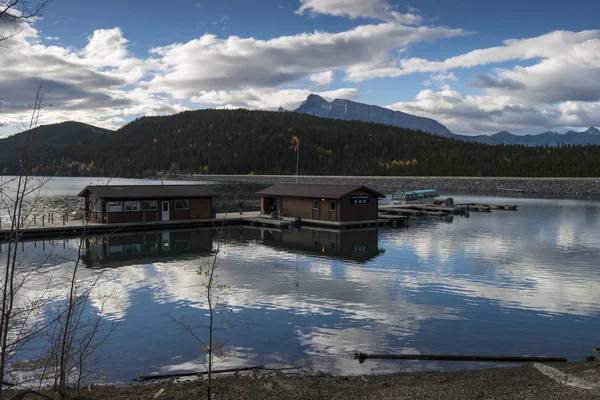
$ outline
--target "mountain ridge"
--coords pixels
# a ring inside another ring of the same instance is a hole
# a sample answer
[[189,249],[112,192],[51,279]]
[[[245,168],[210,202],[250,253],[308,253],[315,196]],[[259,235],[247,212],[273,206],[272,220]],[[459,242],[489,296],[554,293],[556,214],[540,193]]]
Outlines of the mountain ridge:
[[309,94],[307,98],[294,112],[312,115],[325,118],[379,123],[436,134],[441,136],[450,137],[453,135],[449,129],[434,119],[412,115],[398,111],[394,111],[383,107],[356,102],[345,99],[335,99],[329,102],[322,97],[314,94]]
[[[426,132],[469,142],[475,142],[493,145],[502,145],[513,144],[529,146],[547,146],[600,144],[600,130],[594,127],[582,132],[570,131],[564,134],[549,131],[538,134],[516,135],[507,131],[503,131],[490,135],[478,135],[472,136],[453,133],[445,126],[436,120],[392,110],[379,106],[360,103],[345,99],[335,99],[330,102],[318,95],[310,94],[306,98],[294,112],[312,115],[320,117],[344,120],[353,120],[378,123]],[[280,111],[284,110],[280,106]]]

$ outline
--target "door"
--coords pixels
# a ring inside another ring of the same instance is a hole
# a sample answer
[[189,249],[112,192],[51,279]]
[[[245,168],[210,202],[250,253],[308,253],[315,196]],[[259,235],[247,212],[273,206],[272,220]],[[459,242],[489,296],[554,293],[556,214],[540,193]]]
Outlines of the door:
[[162,204],[162,220],[164,221],[168,221],[170,218],[170,209],[169,202],[167,201],[163,201]]

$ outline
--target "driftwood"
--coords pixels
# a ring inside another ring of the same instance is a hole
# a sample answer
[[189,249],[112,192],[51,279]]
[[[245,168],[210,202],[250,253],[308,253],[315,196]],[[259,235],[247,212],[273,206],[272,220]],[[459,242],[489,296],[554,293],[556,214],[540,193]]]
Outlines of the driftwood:
[[354,359],[358,359],[361,364],[367,359],[383,359],[406,360],[419,360],[442,361],[462,361],[485,362],[567,362],[567,358],[536,356],[487,356],[465,355],[424,354],[381,355],[374,355],[360,352],[355,354]]
[[[299,367],[269,368],[265,368],[264,366],[254,366],[256,367],[251,367],[231,368],[219,370],[214,370],[210,373],[214,374],[225,373],[236,373],[244,371],[273,371],[296,370],[301,368]],[[168,374],[158,375],[154,375],[142,376],[138,379],[133,379],[136,381],[141,381],[139,382],[154,380],[166,379],[182,377],[195,376],[200,376],[207,375],[209,371],[201,371],[197,372],[188,372]]]

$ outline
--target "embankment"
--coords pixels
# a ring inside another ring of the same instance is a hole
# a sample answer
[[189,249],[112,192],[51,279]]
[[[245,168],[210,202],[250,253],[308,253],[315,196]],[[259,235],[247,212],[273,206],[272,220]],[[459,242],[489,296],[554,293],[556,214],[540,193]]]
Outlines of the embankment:
[[363,184],[384,191],[435,188],[442,193],[502,193],[573,196],[600,196],[600,178],[522,178],[500,177],[388,177],[362,176],[304,176],[274,175],[181,175],[179,179],[195,179],[199,180],[269,184],[285,182],[332,184]]

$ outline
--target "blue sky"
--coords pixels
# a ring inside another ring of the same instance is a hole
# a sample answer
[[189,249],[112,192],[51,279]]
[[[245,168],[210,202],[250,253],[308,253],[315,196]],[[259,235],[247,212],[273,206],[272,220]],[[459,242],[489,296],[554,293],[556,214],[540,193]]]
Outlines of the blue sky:
[[[16,132],[27,117],[27,104],[37,83],[45,87],[47,109],[42,116],[43,123],[73,119],[114,129],[140,115],[168,114],[188,109],[212,107],[275,109],[280,106],[293,110],[312,91],[329,99],[341,97],[433,118],[445,124],[455,133],[478,134],[509,130],[515,133],[537,133],[548,130],[584,129],[600,123],[600,33],[596,18],[600,13],[600,6],[588,1],[507,1],[501,2],[421,0],[286,0],[244,1],[174,0],[164,3],[137,0],[96,2],[68,0],[54,0],[46,7],[43,18],[25,27],[0,50],[0,96],[2,104],[0,136]],[[15,27],[0,26],[0,33]]]

